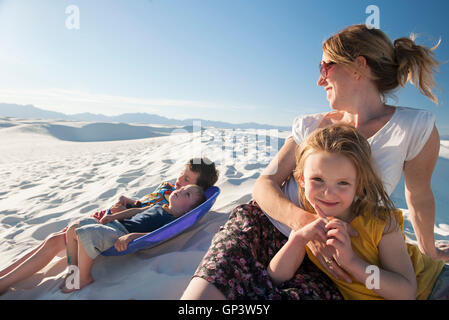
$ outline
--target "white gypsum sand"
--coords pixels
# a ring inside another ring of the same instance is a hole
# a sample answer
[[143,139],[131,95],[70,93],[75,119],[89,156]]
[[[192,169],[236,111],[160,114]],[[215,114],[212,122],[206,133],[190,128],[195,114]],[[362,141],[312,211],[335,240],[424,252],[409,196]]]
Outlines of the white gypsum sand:
[[[152,249],[121,257],[99,257],[93,268],[94,283],[80,291],[68,295],[58,292],[66,264],[64,251],[45,268],[32,277],[17,284],[13,289],[2,295],[0,299],[176,299],[180,297],[220,225],[225,223],[230,211],[239,204],[250,200],[254,182],[276,152],[267,150],[263,129],[258,131],[261,141],[257,142],[254,130],[228,130],[206,129],[198,141],[199,133],[184,133],[178,128],[164,127],[156,132],[167,135],[151,138],[108,141],[114,139],[123,139],[136,133],[135,127],[147,127],[142,125],[115,124],[112,129],[106,124],[79,123],[49,120],[30,120],[3,118],[0,122],[0,151],[3,156],[0,161],[0,269],[5,267],[36,246],[50,234],[59,231],[71,221],[109,207],[122,195],[139,198],[152,191],[162,181],[174,181],[188,159],[198,155],[198,148],[202,148],[203,153],[218,164],[220,178],[217,184],[222,191],[211,212],[194,227],[178,237]],[[88,137],[105,141],[87,142],[77,142]],[[98,131],[92,132],[91,126],[95,126]],[[175,129],[180,133],[169,135]]]

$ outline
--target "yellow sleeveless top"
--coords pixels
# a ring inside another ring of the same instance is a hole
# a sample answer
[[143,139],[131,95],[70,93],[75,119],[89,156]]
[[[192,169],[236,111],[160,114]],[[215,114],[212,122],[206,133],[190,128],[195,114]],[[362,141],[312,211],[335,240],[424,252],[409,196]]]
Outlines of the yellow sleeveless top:
[[[359,237],[351,237],[352,248],[357,255],[371,265],[375,265],[381,267],[379,256],[378,245],[382,237],[385,226],[387,222],[368,214],[364,214],[355,218],[350,224],[358,233]],[[407,243],[408,252],[412,261],[417,279],[417,299],[426,299],[430,293],[445,263],[440,260],[435,260],[421,253],[418,247]],[[337,280],[328,273],[321,265],[317,259],[311,252],[307,246],[306,248],[307,254],[310,260],[322,271],[328,275],[337,286],[337,287],[345,299],[358,300],[379,300],[384,298],[368,288],[364,284],[354,281],[350,284],[342,280]],[[404,221],[401,210],[395,212],[398,218],[404,239],[403,225]]]

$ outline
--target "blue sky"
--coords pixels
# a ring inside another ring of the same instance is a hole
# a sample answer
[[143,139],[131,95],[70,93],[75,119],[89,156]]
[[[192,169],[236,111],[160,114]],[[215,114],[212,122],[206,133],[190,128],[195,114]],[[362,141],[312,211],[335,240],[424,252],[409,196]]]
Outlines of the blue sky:
[[[408,35],[412,32],[419,33],[418,43],[432,46],[441,36],[442,42],[436,53],[437,59],[449,61],[449,1],[380,1],[208,0],[107,0],[35,1],[32,6],[30,0],[2,0],[0,4],[0,37],[2,45],[0,52],[0,102],[27,104],[69,114],[87,112],[115,115],[128,112],[146,112],[179,119],[194,117],[238,123],[250,121],[289,126],[296,115],[303,113],[323,112],[329,109],[324,90],[317,86],[318,72],[317,65],[321,58],[321,42],[348,25],[363,23],[369,15],[365,11],[368,5],[376,5],[380,11],[380,27],[392,39]],[[449,64],[443,64],[436,78],[440,90],[436,92],[441,104],[437,107],[410,85],[396,93],[398,100],[395,104],[432,110],[437,115],[437,125],[441,134],[449,134]],[[79,29],[68,29],[65,22],[71,15],[65,12],[69,5],[76,5],[79,10]]]

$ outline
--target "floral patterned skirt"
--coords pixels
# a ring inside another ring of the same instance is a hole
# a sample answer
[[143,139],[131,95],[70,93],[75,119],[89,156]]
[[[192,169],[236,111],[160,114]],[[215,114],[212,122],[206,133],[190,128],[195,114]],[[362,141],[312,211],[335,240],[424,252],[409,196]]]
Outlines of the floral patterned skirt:
[[266,300],[289,299],[305,299],[309,300],[328,299],[342,299],[341,295],[332,281],[313,264],[306,256],[302,264],[292,279],[275,287],[267,272],[267,268],[272,258],[286,242],[287,238],[275,228],[262,211],[256,202],[252,201],[248,204],[240,205],[234,209],[225,225],[221,227],[212,240],[211,246],[203,258],[194,275],[204,279],[219,289],[227,299],[255,299]]

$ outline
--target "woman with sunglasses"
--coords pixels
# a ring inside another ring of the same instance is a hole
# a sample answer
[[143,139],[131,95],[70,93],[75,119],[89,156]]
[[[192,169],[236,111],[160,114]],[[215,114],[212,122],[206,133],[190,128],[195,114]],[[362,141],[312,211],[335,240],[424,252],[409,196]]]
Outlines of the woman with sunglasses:
[[[324,89],[332,111],[326,113],[300,116],[294,120],[292,134],[256,182],[253,193],[255,201],[238,207],[232,212],[228,221],[215,236],[209,249],[199,266],[183,297],[192,299],[199,298],[213,299],[218,298],[274,299],[278,298],[325,299],[337,299],[342,297],[331,282],[306,258],[292,279],[278,286],[274,285],[268,275],[266,269],[270,260],[286,241],[290,231],[304,226],[315,220],[318,216],[302,210],[298,200],[298,188],[294,179],[290,179],[295,166],[295,151],[303,139],[316,129],[338,122],[348,123],[356,127],[368,140],[386,191],[391,194],[403,173],[405,178],[405,196],[420,250],[431,257],[449,261],[449,251],[435,247],[434,237],[435,203],[430,184],[432,173],[438,157],[440,143],[434,117],[430,112],[411,108],[390,106],[385,103],[385,96],[410,81],[433,102],[438,103],[432,91],[434,86],[433,75],[439,65],[431,49],[415,44],[414,38],[400,38],[392,42],[381,30],[368,28],[364,25],[356,25],[345,28],[323,43],[323,52],[318,83]],[[336,278],[351,282],[351,278],[338,265],[333,258],[335,251],[320,240],[308,242],[310,249],[325,269]],[[347,225],[348,233],[352,236],[358,235]],[[326,210],[325,205],[317,210]]]

